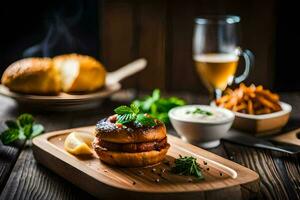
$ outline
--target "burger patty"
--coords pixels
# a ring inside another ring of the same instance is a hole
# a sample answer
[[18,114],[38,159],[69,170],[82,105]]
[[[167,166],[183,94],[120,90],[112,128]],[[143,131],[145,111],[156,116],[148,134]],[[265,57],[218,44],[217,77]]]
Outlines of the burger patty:
[[152,127],[146,126],[142,126],[135,123],[132,123],[126,124],[125,129],[124,128],[120,128],[114,123],[116,122],[114,117],[115,115],[108,117],[99,121],[96,125],[96,133],[116,134],[120,134],[120,132],[125,132],[137,134],[137,133],[141,134],[145,133],[149,130],[155,130],[159,128],[164,126],[164,124],[162,122],[158,121],[155,122],[157,123],[156,125]]
[[166,129],[165,125],[161,122],[157,120],[155,126],[144,126],[140,124],[134,123],[129,123],[125,125],[116,124],[116,116],[114,115],[107,118],[103,119],[98,122],[96,126],[95,132],[95,136],[100,139],[107,142],[116,143],[123,143],[121,144],[129,143],[127,144],[136,143],[146,143],[154,141],[160,141],[166,137]]
[[167,146],[167,138],[165,137],[164,139],[157,141],[146,142],[138,143],[126,143],[124,144],[120,143],[116,143],[104,141],[96,137],[93,143],[94,148],[97,149],[97,148],[106,149],[110,151],[123,152],[127,152],[131,153],[138,152],[143,152],[155,150],[159,151]]

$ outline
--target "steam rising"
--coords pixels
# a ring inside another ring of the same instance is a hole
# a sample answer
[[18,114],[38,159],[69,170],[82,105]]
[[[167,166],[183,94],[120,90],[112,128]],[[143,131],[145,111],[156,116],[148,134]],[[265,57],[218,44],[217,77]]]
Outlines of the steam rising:
[[23,57],[32,57],[36,56],[47,57],[54,56],[54,54],[74,52],[79,49],[85,48],[82,43],[72,34],[72,29],[79,21],[82,15],[83,10],[83,6],[77,0],[77,8],[75,13],[73,16],[65,17],[63,13],[63,8],[51,15],[51,16],[48,20],[46,33],[44,39],[40,42],[28,48],[23,51]]

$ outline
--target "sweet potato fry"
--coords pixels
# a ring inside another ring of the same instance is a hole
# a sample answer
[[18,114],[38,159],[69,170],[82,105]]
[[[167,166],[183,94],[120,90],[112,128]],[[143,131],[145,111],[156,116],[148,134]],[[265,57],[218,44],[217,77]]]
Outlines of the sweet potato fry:
[[247,108],[248,112],[248,114],[254,114],[253,105],[252,101],[250,100],[248,100]]
[[278,109],[276,104],[275,104],[267,99],[261,96],[258,96],[257,99],[260,103],[266,107],[270,108],[270,109],[275,111],[276,110]]
[[229,95],[225,95],[220,98],[216,100],[216,104],[221,104],[226,102],[232,97]]
[[228,89],[224,92],[224,96],[223,96],[215,101],[217,106],[222,107],[238,112],[257,115],[270,113],[280,111],[281,107],[279,103],[279,98],[278,94],[273,93],[268,90],[264,89],[261,85],[257,86],[257,87],[253,84],[248,87],[242,83],[239,87],[233,90],[232,89]]
[[278,102],[279,100],[279,96],[276,94],[271,93],[270,91],[262,90],[263,91],[258,91],[256,92],[257,94],[262,96],[273,102]]
[[236,107],[237,110],[236,111],[238,112],[242,110],[244,110],[248,107],[247,106],[244,102],[240,104]]
[[258,91],[262,91],[263,90],[263,86],[259,85],[260,86],[257,86],[255,91],[257,92]]

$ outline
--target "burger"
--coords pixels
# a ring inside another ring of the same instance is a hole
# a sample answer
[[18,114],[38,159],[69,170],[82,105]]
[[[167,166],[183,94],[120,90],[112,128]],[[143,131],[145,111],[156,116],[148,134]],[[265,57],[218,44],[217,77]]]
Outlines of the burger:
[[89,56],[77,54],[66,54],[52,58],[27,58],[19,60],[10,65],[5,71],[1,79],[2,84],[4,85],[12,91],[26,94],[49,95],[57,95],[62,91],[67,93],[86,92],[91,92],[97,90],[105,85],[106,70],[102,64],[94,58]]
[[97,123],[95,131],[95,138],[93,142],[93,148],[98,155],[101,161],[114,166],[131,167],[142,167],[156,164],[163,160],[170,146],[167,142],[166,129],[164,123],[156,119],[153,119],[150,115],[144,114],[132,114],[130,118],[128,113],[126,114],[117,114],[101,120]]

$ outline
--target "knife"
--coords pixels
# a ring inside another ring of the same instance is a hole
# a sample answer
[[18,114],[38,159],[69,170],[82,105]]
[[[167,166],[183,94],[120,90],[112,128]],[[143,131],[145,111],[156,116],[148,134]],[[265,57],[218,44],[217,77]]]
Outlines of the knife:
[[222,138],[223,141],[225,141],[233,143],[250,147],[258,148],[263,149],[267,149],[273,151],[295,155],[300,153],[300,148],[299,146],[275,141],[267,140],[260,138],[253,137],[245,135],[233,135],[235,136],[225,137],[227,138]]

